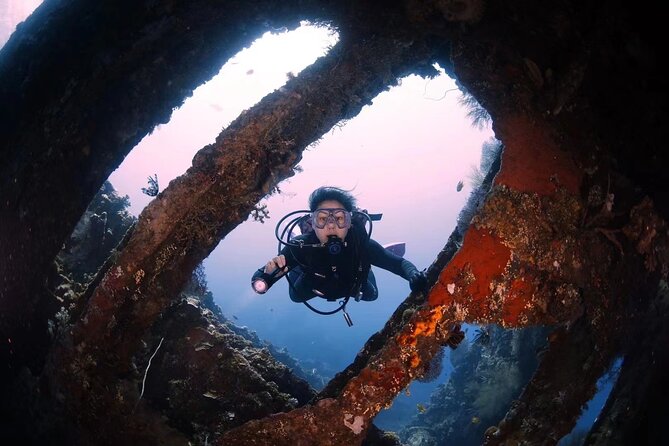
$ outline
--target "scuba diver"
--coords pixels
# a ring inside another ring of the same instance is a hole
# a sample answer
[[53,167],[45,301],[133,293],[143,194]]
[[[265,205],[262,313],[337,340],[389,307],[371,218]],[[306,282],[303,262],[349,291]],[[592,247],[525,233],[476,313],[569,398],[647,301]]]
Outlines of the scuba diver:
[[[304,303],[311,309],[321,314],[331,314],[342,309],[347,323],[353,325],[345,310],[346,303],[351,296],[356,300],[373,301],[379,296],[375,278],[371,269],[373,265],[389,271],[407,280],[412,291],[427,292],[427,281],[425,272],[419,271],[413,263],[387,249],[371,238],[372,218],[366,211],[357,211],[356,200],[349,192],[336,187],[322,186],[313,191],[309,197],[309,210],[291,212],[280,221],[275,232],[280,243],[280,252],[254,273],[252,279],[253,289],[260,294],[264,293],[280,278],[286,275],[289,283],[289,294],[292,301]],[[345,299],[336,311],[324,312],[317,310],[306,302],[317,296],[330,301]],[[288,226],[288,242],[278,235],[279,227],[286,218],[297,213],[307,214],[293,220]],[[289,238],[296,224],[302,229],[302,234]],[[369,232],[366,226],[369,222]]]

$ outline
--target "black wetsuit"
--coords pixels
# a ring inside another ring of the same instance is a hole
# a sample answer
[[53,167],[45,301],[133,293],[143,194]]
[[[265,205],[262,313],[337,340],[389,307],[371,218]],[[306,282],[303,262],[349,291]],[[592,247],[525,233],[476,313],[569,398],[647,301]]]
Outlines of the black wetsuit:
[[[370,269],[371,265],[387,270],[408,280],[418,270],[411,262],[388,251],[373,239],[368,239],[364,229],[353,224],[345,239],[345,246],[339,254],[331,255],[326,248],[299,247],[285,246],[280,253],[285,256],[287,265],[291,270],[288,274],[290,299],[296,302],[303,302],[317,296],[332,300],[350,296],[354,297],[359,296],[363,300],[371,301],[379,297],[374,274]],[[290,240],[295,243],[302,241],[305,245],[320,244],[314,231]],[[253,276],[254,280],[262,274],[265,267],[261,267]]]

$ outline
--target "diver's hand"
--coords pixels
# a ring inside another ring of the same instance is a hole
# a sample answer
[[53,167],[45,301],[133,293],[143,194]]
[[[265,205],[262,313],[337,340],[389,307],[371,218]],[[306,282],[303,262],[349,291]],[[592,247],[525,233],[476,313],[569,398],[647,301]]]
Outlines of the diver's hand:
[[[286,268],[286,260],[284,255],[279,255],[269,260],[264,269],[265,274],[270,274],[278,268],[282,269],[282,270]],[[282,271],[277,274],[276,277],[280,277],[285,273]]]
[[427,277],[425,271],[415,271],[409,278],[409,285],[412,292],[420,292],[427,293]]

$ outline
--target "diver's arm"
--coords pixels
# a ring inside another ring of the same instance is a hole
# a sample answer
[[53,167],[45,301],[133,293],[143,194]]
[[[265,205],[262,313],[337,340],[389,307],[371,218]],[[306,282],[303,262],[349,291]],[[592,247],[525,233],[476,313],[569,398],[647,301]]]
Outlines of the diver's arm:
[[[283,270],[287,267],[286,255],[281,254],[269,259],[264,268],[264,273],[270,274],[274,272],[278,268]],[[278,277],[282,276],[284,273],[283,271],[278,273]]]
[[252,280],[259,278],[263,273],[270,274],[278,268],[285,269],[287,270],[279,272],[276,277],[280,277],[295,266],[297,262],[290,246],[285,246],[278,255],[268,260],[266,264],[258,269],[252,276]]
[[[271,274],[278,268],[285,269],[286,265],[285,257],[283,255],[279,255],[269,260],[265,265],[260,267],[256,270],[252,276],[252,282],[262,277],[267,274]],[[286,273],[283,271],[279,271],[275,276],[277,279]]]
[[291,267],[288,263],[285,255],[279,254],[268,261],[266,265],[262,266],[255,271],[251,278],[252,287],[258,294],[263,294],[275,283],[291,269]]
[[368,250],[370,263],[381,268],[389,271],[408,280],[418,271],[415,265],[409,261],[401,257],[396,255],[382,247],[379,243],[372,239],[370,239],[368,243]]
[[427,278],[425,272],[419,271],[413,263],[401,257],[396,255],[382,247],[378,242],[370,239],[368,244],[369,249],[370,263],[373,265],[378,266],[404,278],[409,282],[410,289],[414,292],[427,292]]

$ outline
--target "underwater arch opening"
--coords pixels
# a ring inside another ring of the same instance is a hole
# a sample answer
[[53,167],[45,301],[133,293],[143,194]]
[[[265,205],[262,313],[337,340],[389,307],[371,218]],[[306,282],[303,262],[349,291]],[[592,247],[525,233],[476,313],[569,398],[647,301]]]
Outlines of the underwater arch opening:
[[[354,325],[348,329],[340,315],[319,316],[287,299],[287,284],[279,283],[265,296],[254,295],[249,285],[251,273],[276,251],[273,226],[280,216],[295,209],[305,207],[308,192],[321,185],[335,185],[352,190],[362,207],[385,216],[374,225],[374,238],[383,243],[402,241],[407,245],[406,257],[421,269],[429,266],[456,225],[456,220],[474,185],[470,171],[480,163],[481,147],[493,137],[488,126],[474,126],[461,102],[461,93],[454,81],[439,68],[441,75],[433,79],[410,76],[401,80],[400,84],[379,95],[354,118],[340,123],[306,150],[299,165],[301,172],[281,184],[279,193],[271,194],[264,203],[271,214],[264,225],[249,219],[230,233],[204,262],[208,284],[216,303],[235,324],[248,327],[264,339],[298,359],[304,369],[315,377],[314,382],[325,382],[351,362],[366,340],[384,324],[409,291],[405,280],[374,267],[380,290],[379,300],[371,303],[356,303],[348,307]],[[306,23],[296,31],[268,34],[228,62],[216,77],[199,88],[173,115],[170,123],[158,127],[139,144],[110,178],[121,194],[129,194],[135,214],[151,199],[139,192],[146,183],[146,176],[156,174],[163,185],[185,170],[194,151],[211,141],[219,132],[222,120],[227,122],[292,76],[335,43],[337,37],[331,29],[314,27]],[[180,160],[174,163],[165,163],[172,155]],[[292,57],[296,59],[289,68],[285,63]],[[238,102],[237,111],[231,105]]]

